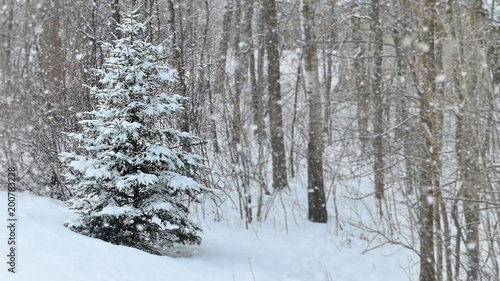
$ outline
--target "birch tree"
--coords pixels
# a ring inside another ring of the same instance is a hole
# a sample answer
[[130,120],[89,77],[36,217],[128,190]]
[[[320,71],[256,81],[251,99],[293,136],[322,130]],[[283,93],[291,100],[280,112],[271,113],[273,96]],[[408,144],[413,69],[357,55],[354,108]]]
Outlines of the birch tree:
[[308,219],[314,222],[326,223],[328,219],[325,198],[325,191],[323,175],[323,161],[324,141],[322,115],[322,101],[320,89],[317,48],[316,44],[315,25],[315,8],[318,1],[312,0],[301,0],[301,21],[303,36],[303,57],[305,84],[309,113],[309,138],[307,151],[308,197]]

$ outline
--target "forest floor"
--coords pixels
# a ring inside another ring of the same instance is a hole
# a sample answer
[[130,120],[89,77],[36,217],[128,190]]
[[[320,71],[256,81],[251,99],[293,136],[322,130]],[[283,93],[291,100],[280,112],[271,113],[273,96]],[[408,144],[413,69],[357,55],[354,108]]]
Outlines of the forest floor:
[[209,215],[201,222],[203,243],[199,246],[177,247],[165,256],[156,256],[131,248],[111,244],[75,233],[62,225],[77,215],[61,202],[28,194],[17,194],[16,203],[17,228],[16,237],[16,274],[8,272],[7,255],[9,250],[7,224],[7,193],[0,190],[0,201],[5,207],[0,216],[5,225],[0,232],[0,240],[3,259],[0,280],[45,281],[167,281],[174,280],[199,281],[295,281],[299,280],[308,281],[332,280],[345,281],[355,280],[364,281],[398,281],[414,279],[415,255],[397,246],[385,245],[364,253],[371,246],[367,239],[345,231],[335,233],[333,224],[316,224],[308,222],[303,211],[296,214],[291,209],[287,214],[287,220],[279,219],[271,213],[266,221],[258,226],[253,222],[247,231],[237,211],[227,212],[219,222]]

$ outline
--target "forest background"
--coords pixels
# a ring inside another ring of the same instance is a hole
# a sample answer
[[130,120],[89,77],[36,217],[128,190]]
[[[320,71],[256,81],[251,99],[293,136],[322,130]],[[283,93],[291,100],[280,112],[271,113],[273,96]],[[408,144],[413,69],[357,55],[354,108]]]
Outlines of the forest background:
[[[141,5],[140,12],[149,32],[148,40],[154,44],[168,42],[163,61],[178,70],[178,84],[173,91],[190,98],[183,106],[187,109],[176,120],[178,127],[201,137],[204,143],[190,148],[207,159],[211,170],[196,176],[209,188],[220,192],[205,195],[204,199],[216,202],[232,200],[246,226],[264,221],[272,206],[278,204],[282,193],[293,194],[295,185],[308,191],[307,219],[320,223],[330,222],[338,231],[349,225],[362,229],[367,237],[413,250],[419,257],[419,280],[500,280],[498,253],[500,249],[499,202],[499,87],[500,81],[499,10],[494,0],[353,0],[349,1],[333,0],[184,0],[110,0],[2,0],[0,15],[0,103],[0,166],[16,165],[23,187],[35,194],[66,200],[74,195],[65,183],[59,153],[77,150],[65,137],[63,132],[78,132],[83,113],[95,108],[96,102],[84,85],[95,86],[100,84],[93,70],[101,68],[107,54],[101,44],[121,35],[113,32],[121,19],[122,11]],[[356,201],[369,200],[358,220],[342,218],[336,207],[339,199]],[[368,181],[373,189],[360,191],[350,188],[352,181]],[[5,169],[0,180],[7,183]],[[332,204],[333,212],[328,212],[327,204]]]

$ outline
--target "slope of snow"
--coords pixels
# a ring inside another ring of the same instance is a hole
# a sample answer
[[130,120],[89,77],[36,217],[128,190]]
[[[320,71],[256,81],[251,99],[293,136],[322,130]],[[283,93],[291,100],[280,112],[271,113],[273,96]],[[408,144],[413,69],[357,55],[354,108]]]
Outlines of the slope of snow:
[[0,200],[4,210],[0,215],[4,225],[0,232],[1,254],[4,258],[3,266],[0,272],[0,280],[45,281],[161,281],[178,280],[197,281],[233,281],[283,281],[300,280],[309,281],[332,280],[346,281],[353,280],[368,280],[399,281],[409,279],[405,272],[408,267],[408,259],[411,254],[390,246],[362,254],[367,245],[365,241],[345,235],[334,236],[328,225],[313,224],[301,219],[298,224],[289,222],[288,234],[280,221],[269,220],[261,228],[246,230],[240,227],[236,221],[207,222],[203,224],[202,245],[195,247],[176,247],[169,256],[156,256],[131,248],[113,245],[74,233],[62,225],[76,215],[61,202],[26,194],[17,194],[17,215],[18,219],[17,240],[17,266],[15,275],[7,271],[6,256],[8,250],[6,229],[7,221],[7,192],[0,191]]

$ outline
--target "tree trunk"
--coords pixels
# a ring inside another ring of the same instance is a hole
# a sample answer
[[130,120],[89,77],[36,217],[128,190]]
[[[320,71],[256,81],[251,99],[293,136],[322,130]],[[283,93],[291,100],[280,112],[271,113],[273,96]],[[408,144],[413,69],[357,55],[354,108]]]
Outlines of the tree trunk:
[[426,0],[426,11],[428,15],[427,22],[427,31],[424,36],[421,44],[427,44],[428,48],[424,45],[419,51],[422,56],[422,63],[424,86],[423,92],[419,92],[421,130],[425,140],[425,152],[422,158],[420,169],[420,218],[421,222],[420,231],[420,281],[434,281],[437,279],[435,265],[434,221],[435,211],[434,203],[435,201],[435,193],[439,188],[439,171],[437,166],[439,161],[438,135],[438,124],[434,107],[436,91],[435,83],[436,73],[435,38],[437,21],[436,4],[436,0]]
[[[456,69],[455,76],[460,77],[457,81],[459,86],[457,89],[458,95],[459,111],[457,115],[456,150],[462,183],[461,190],[460,190],[464,197],[463,208],[465,223],[465,244],[467,251],[468,264],[467,269],[467,281],[475,281],[479,280],[480,266],[479,235],[480,215],[479,194],[485,190],[482,186],[483,180],[483,172],[481,168],[479,159],[481,146],[479,139],[479,132],[476,125],[478,121],[475,117],[479,108],[477,104],[478,92],[482,90],[477,83],[479,79],[479,69],[482,68],[479,63],[482,59],[481,48],[480,44],[473,44],[471,49],[466,49],[465,43],[459,46],[459,55],[460,59],[456,65],[461,67]],[[471,7],[469,21],[471,28],[468,32],[463,34],[463,40],[477,42],[478,39],[476,34],[481,32],[480,22],[478,16],[481,10],[482,1],[473,0],[469,3]],[[466,76],[461,75],[465,67],[470,67],[473,72]],[[465,58],[474,57],[474,60],[470,61]]]
[[264,14],[263,18],[266,28],[266,46],[268,66],[267,72],[268,76],[268,87],[270,115],[271,139],[272,160],[273,174],[273,187],[276,191],[280,191],[288,185],[284,141],[284,133],[282,111],[282,102],[280,84],[280,58],[278,36],[277,14],[276,1],[274,0],[263,1]]
[[[365,64],[364,60],[365,48],[363,41],[363,35],[361,29],[361,19],[353,17],[352,24],[354,25],[352,38],[354,42],[353,47],[354,51],[353,58],[353,66],[354,86],[356,90],[357,110],[357,114],[356,118],[358,126],[358,134],[361,144],[361,148],[363,152],[366,150],[367,143],[369,111],[368,94],[365,78],[368,76],[365,69]],[[356,3],[352,4],[356,5]]]
[[[168,0],[167,4],[168,6],[168,17],[167,21],[168,25],[168,31],[170,42],[170,47],[173,53],[173,59],[177,73],[178,86],[179,94],[184,97],[188,97],[187,87],[186,83],[185,74],[184,55],[183,50],[183,43],[181,39],[179,42],[179,38],[175,22],[175,16],[176,12],[173,0]],[[184,102],[185,109],[182,111],[180,121],[180,129],[185,132],[189,132],[190,130],[188,105]],[[185,149],[189,149],[187,146]]]
[[314,222],[327,223],[328,217],[326,206],[325,191],[323,175],[323,159],[324,143],[321,100],[316,39],[314,28],[315,26],[315,20],[314,11],[316,4],[316,0],[301,0],[301,9],[303,37],[303,55],[305,83],[309,112],[309,135],[308,152],[307,156],[308,160],[308,219]]
[[[227,101],[226,100],[225,88],[224,87],[226,79],[226,66],[229,43],[230,34],[232,17],[233,13],[233,0],[227,0],[223,17],[221,38],[219,44],[219,51],[216,63],[216,74],[214,88],[214,93],[218,96],[222,98],[222,103],[224,107]],[[214,149],[216,153],[219,152],[219,147],[217,139],[217,126],[216,121],[214,116],[211,116],[211,133],[213,140]],[[211,107],[214,107],[217,99],[215,98],[211,100]]]
[[112,4],[111,2],[112,14],[112,20],[111,22],[112,30],[117,38],[120,38],[121,36],[120,32],[117,30],[116,29],[121,22],[121,18],[119,6],[119,0],[113,0]]
[[7,29],[3,36],[4,42],[5,51],[2,74],[2,80],[3,84],[7,91],[11,90],[12,79],[11,70],[11,64],[12,42],[12,38],[13,34],[12,34],[14,14],[14,0],[8,1],[8,5],[4,6],[7,14],[6,25],[7,25]]
[[236,147],[240,144],[241,140],[241,120],[240,122],[241,114],[240,104],[241,102],[241,95],[243,84],[243,74],[242,69],[243,59],[243,55],[240,42],[241,36],[241,0],[235,0],[234,21],[234,33],[235,31],[234,40],[235,61],[234,72],[234,86],[233,105],[232,128],[232,147]]
[[378,205],[380,216],[382,216],[382,204],[381,202],[384,197],[384,154],[383,131],[383,114],[384,110],[383,101],[382,76],[382,67],[383,35],[382,24],[380,20],[380,5],[379,0],[372,0],[372,30],[375,36],[374,35],[375,46],[373,55],[375,60],[372,76],[373,76],[373,82],[372,86],[374,107],[374,120],[373,118],[374,136],[373,147],[375,155],[374,164],[375,192],[375,197],[378,201]]
[[252,22],[254,11],[254,0],[246,0],[245,20],[244,21],[243,31],[246,41],[247,48],[246,52],[248,64],[248,71],[250,78],[251,102],[251,106],[253,114],[253,123],[254,127],[253,131],[257,136],[259,145],[262,146],[266,138],[265,129],[265,125],[263,117],[262,102],[262,93],[259,89],[255,64],[256,63],[255,56],[255,52],[253,40]]
[[[331,115],[332,113],[332,104],[331,100],[332,90],[333,66],[334,68],[333,59],[333,52],[336,48],[333,42],[337,36],[335,28],[330,28],[330,31],[328,35],[328,41],[330,42],[327,47],[323,49],[324,59],[326,58],[326,62],[324,64],[326,69],[324,72],[325,94],[324,123],[324,131],[326,135],[327,139],[327,144],[330,145],[333,143]],[[333,26],[336,22],[335,21],[335,6],[338,0],[329,0],[327,3],[328,14],[329,18],[328,20],[328,24]],[[337,86],[339,83],[337,81]]]

